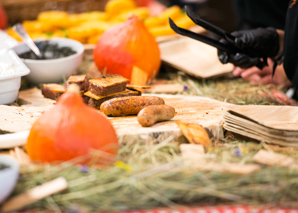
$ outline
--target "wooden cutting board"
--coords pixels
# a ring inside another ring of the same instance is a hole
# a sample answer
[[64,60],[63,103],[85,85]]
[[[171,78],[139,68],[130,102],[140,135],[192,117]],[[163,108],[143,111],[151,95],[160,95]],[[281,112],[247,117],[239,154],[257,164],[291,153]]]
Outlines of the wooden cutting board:
[[[174,107],[176,111],[175,117],[170,121],[157,123],[151,127],[142,127],[138,122],[136,116],[116,117],[109,118],[116,130],[119,137],[135,135],[150,135],[155,137],[155,138],[161,135],[167,136],[171,135],[176,138],[181,136],[180,130],[174,121],[179,121],[200,124],[206,128],[211,135],[217,138],[223,137],[222,123],[224,114],[230,104],[221,102],[205,97],[174,95],[157,95],[164,99],[166,104]],[[21,99],[27,103],[20,106],[14,106],[0,105],[0,131],[14,132],[18,132],[30,129],[35,120],[45,111],[51,109],[54,105],[55,101],[45,98],[41,95],[41,91],[37,88],[19,92],[19,99]]]
[[217,101],[209,98],[196,96],[170,95],[157,95],[164,99],[166,104],[174,107],[176,112],[175,116],[172,120],[158,123],[150,127],[142,127],[138,122],[136,116],[119,117],[111,118],[110,119],[117,131],[118,135],[153,135],[156,137],[162,134],[166,136],[169,135],[173,135],[177,137],[181,136],[181,133],[175,121],[180,121],[190,123],[196,123],[200,124],[205,127],[205,128],[211,136],[218,138],[222,138],[223,136],[222,121],[223,123],[223,116],[229,105],[229,104]]

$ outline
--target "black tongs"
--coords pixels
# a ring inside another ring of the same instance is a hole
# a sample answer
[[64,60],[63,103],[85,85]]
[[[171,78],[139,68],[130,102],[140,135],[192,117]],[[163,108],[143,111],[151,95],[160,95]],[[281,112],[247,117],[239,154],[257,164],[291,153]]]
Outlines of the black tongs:
[[248,50],[243,48],[238,47],[235,43],[235,37],[222,29],[196,16],[192,10],[187,6],[185,6],[185,10],[187,14],[194,23],[208,30],[225,39],[230,43],[228,44],[222,43],[217,40],[204,36],[182,28],[178,27],[171,18],[169,18],[169,22],[172,29],[178,34],[183,35],[202,42],[212,46],[220,50],[230,53],[242,53],[247,55],[251,57],[258,57],[263,60],[259,60],[259,61],[256,66],[260,69],[261,69],[266,66],[268,66],[267,61],[267,57],[262,56],[257,52],[252,50]]

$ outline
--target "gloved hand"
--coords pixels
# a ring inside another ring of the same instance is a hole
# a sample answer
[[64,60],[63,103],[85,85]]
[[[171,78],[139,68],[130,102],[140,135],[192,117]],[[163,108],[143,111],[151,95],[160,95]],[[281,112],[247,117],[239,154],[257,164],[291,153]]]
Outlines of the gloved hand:
[[234,64],[236,67],[247,68],[249,68],[255,66],[259,63],[260,58],[258,57],[251,57],[245,54],[239,53],[234,54],[226,53],[228,52],[218,50],[218,57],[221,62],[221,63],[225,64],[230,63]]
[[[246,68],[254,66],[259,62],[259,58],[274,57],[278,54],[279,48],[279,36],[275,29],[271,28],[256,28],[258,29],[238,31],[231,33],[235,38],[234,44],[241,49],[245,50],[247,53],[229,53],[224,51],[218,50],[218,56],[220,61],[224,64],[229,62],[234,64],[234,65],[239,67]],[[234,45],[229,41],[221,38],[220,42],[227,44]]]

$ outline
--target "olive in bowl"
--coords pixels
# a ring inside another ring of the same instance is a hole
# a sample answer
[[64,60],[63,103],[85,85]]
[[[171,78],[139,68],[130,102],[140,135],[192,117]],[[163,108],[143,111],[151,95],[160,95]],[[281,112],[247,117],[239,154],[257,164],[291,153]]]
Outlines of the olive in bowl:
[[22,43],[16,45],[13,49],[31,71],[29,75],[25,76],[27,80],[35,84],[44,83],[54,83],[61,82],[65,78],[75,73],[82,61],[84,50],[84,46],[79,42],[71,39],[65,38],[53,38],[49,40],[38,40],[34,41],[42,53],[42,57],[38,58],[29,48],[26,44]]

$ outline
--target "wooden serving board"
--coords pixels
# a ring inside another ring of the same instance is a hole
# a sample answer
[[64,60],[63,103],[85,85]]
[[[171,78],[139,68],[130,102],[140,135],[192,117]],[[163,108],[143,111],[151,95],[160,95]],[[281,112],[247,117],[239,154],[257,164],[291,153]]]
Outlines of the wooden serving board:
[[[174,107],[176,111],[175,117],[170,121],[158,123],[150,127],[142,127],[138,122],[136,116],[115,117],[109,118],[116,130],[118,137],[136,135],[150,135],[156,137],[160,135],[172,135],[175,137],[180,137],[181,133],[175,121],[179,121],[200,124],[206,128],[211,135],[217,138],[223,137],[222,128],[223,116],[230,104],[217,101],[209,98],[194,96],[170,95],[159,95],[158,96],[163,98],[166,104]],[[40,90],[36,89],[31,89],[19,92],[19,99],[22,99],[26,104],[19,106],[14,106],[0,105],[0,131],[11,132],[18,132],[30,129],[35,120],[45,111],[51,109],[54,105],[55,101],[43,97]]]
[[164,122],[157,123],[150,127],[142,127],[138,122],[136,116],[131,116],[110,118],[119,136],[120,135],[152,135],[156,137],[162,134],[166,136],[170,135],[174,135],[176,137],[180,137],[181,133],[175,121],[180,121],[190,123],[197,123],[202,125],[209,132],[211,136],[218,138],[222,138],[223,136],[222,121],[223,123],[223,116],[229,105],[229,104],[221,102],[208,98],[196,96],[170,95],[157,95],[164,99],[166,104],[174,107],[176,112],[175,116],[172,120]]

